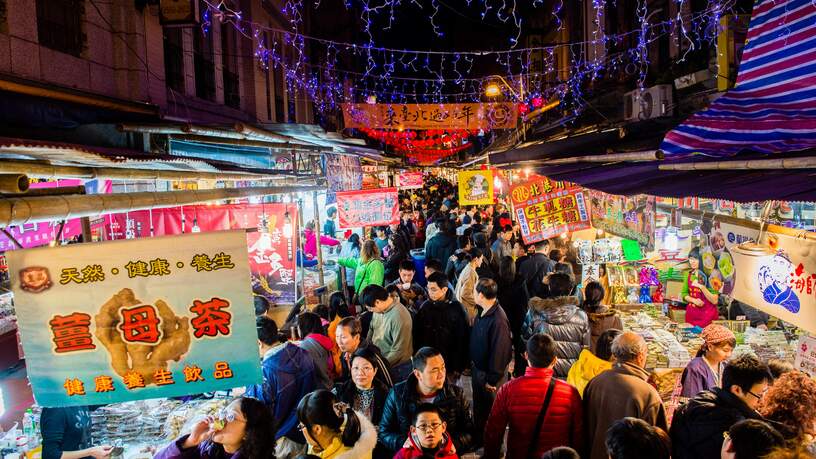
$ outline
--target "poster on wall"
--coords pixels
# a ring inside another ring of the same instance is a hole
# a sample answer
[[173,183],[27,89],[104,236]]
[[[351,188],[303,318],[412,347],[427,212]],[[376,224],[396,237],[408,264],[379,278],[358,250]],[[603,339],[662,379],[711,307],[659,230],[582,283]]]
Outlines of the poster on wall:
[[639,195],[629,197],[609,194],[594,190],[590,190],[592,226],[617,236],[638,241],[647,253],[655,249],[655,219],[656,211],[655,196]]
[[795,368],[806,373],[813,378],[816,377],[816,337],[803,335],[800,339],[798,343],[797,351],[794,363]]
[[494,203],[493,174],[492,170],[473,170],[459,172],[457,178],[458,182],[459,206],[478,205],[488,205]]
[[362,167],[363,176],[362,181],[362,189],[365,190],[383,188],[388,187],[388,170],[387,166],[378,166],[366,165]]
[[584,192],[580,187],[558,188],[545,186],[541,183],[554,183],[549,181],[543,182],[539,178],[515,186],[511,191],[511,198],[516,219],[520,225],[522,237],[526,244],[532,244],[558,235],[567,232],[576,231],[590,228],[589,213]]
[[703,220],[700,227],[701,241],[699,246],[701,265],[698,274],[698,280],[712,290],[729,295],[733,293],[736,277],[736,272],[732,252],[735,247],[744,242],[755,241],[759,234],[758,229],[719,221],[715,217]]
[[411,172],[405,171],[399,173],[397,177],[397,187],[401,189],[417,189],[423,187],[424,179],[422,171],[413,171]]
[[359,158],[355,156],[328,154],[323,154],[324,170],[326,175],[328,187],[326,201],[326,205],[332,204],[336,202],[335,193],[339,191],[345,191],[358,190],[362,189],[363,181],[363,173]]
[[16,310],[29,379],[38,405],[49,407],[106,404],[132,400],[180,396],[233,388],[261,382],[246,249],[246,236],[243,230],[13,251],[7,254]]
[[383,226],[399,223],[399,201],[396,187],[376,190],[366,190],[337,192],[338,224],[339,228],[350,228],[374,226]]
[[748,244],[731,250],[734,262],[735,276],[735,284],[732,296],[738,300],[806,330],[811,333],[816,333],[816,238],[808,237],[800,237],[772,232],[765,232],[758,244]]

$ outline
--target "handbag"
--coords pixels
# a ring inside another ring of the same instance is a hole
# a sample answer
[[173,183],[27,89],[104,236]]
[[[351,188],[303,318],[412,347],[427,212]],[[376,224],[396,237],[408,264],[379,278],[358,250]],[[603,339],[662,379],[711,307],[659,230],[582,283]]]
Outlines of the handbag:
[[[352,299],[352,304],[356,306],[356,305],[360,305],[359,298],[360,291],[356,289],[354,295]],[[364,272],[362,278],[365,279],[367,275],[368,268],[371,261],[369,261],[365,266]],[[360,284],[361,288],[362,286],[362,281]]]
[[544,419],[553,394],[556,381],[554,374],[552,374],[543,404],[536,420],[536,422],[532,437],[529,444],[527,454],[525,457],[529,458],[533,457],[538,441],[538,437],[542,428]]

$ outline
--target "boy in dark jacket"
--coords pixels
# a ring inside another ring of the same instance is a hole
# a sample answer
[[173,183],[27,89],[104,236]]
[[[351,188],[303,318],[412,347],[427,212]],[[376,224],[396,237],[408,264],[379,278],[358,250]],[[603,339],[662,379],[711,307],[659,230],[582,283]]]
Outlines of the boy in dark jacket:
[[474,420],[477,431],[481,436],[489,415],[499,387],[505,382],[508,367],[513,355],[510,325],[504,310],[499,306],[497,299],[497,285],[495,281],[483,278],[478,281],[476,287],[476,301],[481,311],[472,327],[469,345],[472,369],[472,384],[474,403]]

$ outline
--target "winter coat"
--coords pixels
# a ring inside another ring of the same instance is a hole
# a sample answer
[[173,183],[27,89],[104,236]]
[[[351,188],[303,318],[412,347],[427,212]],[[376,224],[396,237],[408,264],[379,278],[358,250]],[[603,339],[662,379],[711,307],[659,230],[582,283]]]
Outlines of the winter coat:
[[[379,427],[379,441],[390,450],[395,452],[401,449],[408,435],[409,429],[418,406],[420,406],[417,377],[411,373],[406,381],[399,383],[389,392]],[[470,407],[461,388],[446,381],[444,387],[436,393],[433,404],[439,408],[447,425],[447,429],[458,452],[463,453],[471,451],[474,447],[473,442],[474,426]]]
[[623,326],[620,317],[615,310],[606,306],[601,306],[594,312],[588,313],[591,333],[591,344],[590,349],[592,353],[595,353],[598,339],[606,330],[615,329],[623,331]]
[[[509,424],[507,459],[525,459],[531,441],[537,418],[543,404],[553,373],[552,369],[528,367],[524,376],[511,380],[500,388],[497,395],[485,429],[485,439],[484,458],[488,459],[499,458],[500,451],[505,429]],[[567,446],[579,450],[583,447],[582,402],[577,390],[565,382],[557,380],[540,432],[537,438],[533,457],[538,458],[545,452],[559,446]]]
[[395,247],[391,249],[388,257],[384,263],[384,278],[385,282],[391,282],[399,278],[399,267],[401,262],[409,258],[409,254],[401,249]]
[[153,459],[239,459],[244,457],[241,452],[240,449],[234,453],[226,453],[220,445],[215,444],[210,440],[206,440],[197,446],[185,449],[181,447],[190,435],[184,435],[169,444],[153,456]]
[[475,296],[475,286],[479,279],[479,276],[471,263],[468,263],[464,268],[458,278],[454,294],[457,301],[461,303],[467,312],[469,320],[472,323],[478,313]]
[[[379,425],[381,418],[386,398],[388,394],[389,390],[380,380],[374,379],[372,385],[372,389],[374,392],[374,397],[373,404],[371,408],[372,414],[369,419],[375,426]],[[357,410],[359,410],[355,403],[357,399],[359,392],[352,379],[337,385],[333,390],[338,400],[347,404]]]
[[377,442],[377,430],[370,420],[365,416],[359,412],[355,412],[361,424],[361,435],[357,441],[353,446],[347,446],[343,444],[339,436],[335,436],[330,444],[325,449],[320,452],[313,451],[310,446],[309,453],[323,459],[371,459],[373,450]]
[[298,438],[303,441],[297,428],[297,422],[296,409],[299,402],[305,395],[319,388],[314,363],[308,351],[291,343],[283,343],[266,353],[262,362],[263,384],[259,385],[247,386],[246,395],[258,399],[272,409],[277,430],[276,440],[283,436]]
[[335,341],[324,335],[312,333],[300,342],[299,346],[308,352],[314,364],[315,372],[319,388],[332,389],[332,383],[331,376],[335,370],[331,352]]
[[[691,398],[703,391],[712,389],[717,386],[717,376],[702,357],[694,357],[686,366],[683,371],[681,378],[682,390],[680,396]],[[725,365],[725,361],[719,364],[719,372],[721,375]]]
[[523,337],[527,341],[533,334],[544,333],[552,337],[556,343],[556,355],[558,359],[555,368],[556,377],[563,379],[567,377],[570,367],[577,361],[582,349],[589,348],[591,339],[590,329],[587,314],[579,308],[575,297],[560,297],[549,299],[534,297],[529,301],[529,307],[522,330]]
[[[347,242],[342,245],[340,253],[338,258],[350,258],[355,259],[359,258],[360,254],[360,249],[351,245],[352,244]],[[346,285],[354,287],[355,283],[356,269],[353,267],[341,267],[342,271],[345,275],[346,281]]]
[[388,287],[393,285],[398,287],[398,291],[401,303],[407,307],[411,313],[415,313],[419,308],[427,299],[427,293],[421,285],[415,282],[413,282],[408,290],[402,290],[402,281],[398,278],[395,280],[385,286]]
[[411,446],[403,448],[394,456],[394,459],[458,459],[459,457],[456,453],[455,447],[450,439],[451,438],[446,432],[443,436],[442,444],[433,456],[426,455],[418,441],[413,435],[409,437]]
[[612,362],[600,359],[587,349],[583,349],[580,354],[578,360],[570,369],[566,381],[577,389],[580,395],[583,396],[585,388],[593,378],[603,372],[612,368]]
[[539,253],[534,253],[520,264],[517,275],[524,280],[528,293],[531,298],[537,296],[541,298],[547,297],[548,293],[548,287],[543,282],[544,277],[549,273],[553,271],[555,263],[546,255]]
[[428,346],[439,350],[442,354],[448,371],[460,373],[469,367],[468,344],[470,329],[467,315],[461,304],[453,298],[452,292],[449,290],[445,299],[437,302],[428,300],[421,306],[414,318],[413,325],[414,347],[418,349]]
[[496,387],[505,375],[508,366],[513,356],[512,341],[509,320],[498,302],[485,313],[478,316],[472,327],[469,346],[470,357],[473,365],[473,377],[490,385]]
[[[317,235],[312,229],[304,229],[304,246],[303,250],[307,259],[314,259],[317,255]],[[321,245],[332,246],[337,246],[341,242],[331,237],[320,235],[320,241]]]
[[409,361],[413,355],[412,332],[412,319],[409,311],[399,301],[394,301],[389,309],[381,313],[374,313],[366,340],[375,345],[380,349],[392,368]]
[[587,441],[591,452],[589,459],[609,459],[605,444],[606,432],[614,422],[625,417],[633,417],[641,419],[651,425],[668,431],[667,417],[663,403],[656,389],[647,382],[649,373],[633,363],[615,363],[611,369],[600,374],[590,381],[584,392],[584,410],[588,436]]
[[676,459],[699,459],[719,456],[723,440],[723,432],[727,431],[736,423],[744,419],[763,419],[761,415],[752,409],[730,392],[719,388],[700,392],[686,404],[680,407],[673,416],[670,434],[672,442],[672,457]]
[[457,247],[457,242],[455,237],[442,233],[437,233],[426,243],[425,254],[425,259],[435,259],[443,263],[445,263],[455,251]]
[[369,285],[378,285],[382,286],[384,281],[384,268],[383,263],[379,260],[370,260],[366,263],[362,263],[359,258],[338,258],[338,264],[348,268],[355,268],[355,275],[354,290],[357,295],[361,294],[365,287]]
[[498,237],[493,243],[491,247],[492,259],[494,265],[498,266],[504,256],[512,256],[512,247],[510,243]]

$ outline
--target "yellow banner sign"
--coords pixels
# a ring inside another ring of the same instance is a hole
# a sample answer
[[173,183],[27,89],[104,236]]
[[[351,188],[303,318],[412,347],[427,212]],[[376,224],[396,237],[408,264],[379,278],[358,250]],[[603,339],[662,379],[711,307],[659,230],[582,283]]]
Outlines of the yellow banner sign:
[[345,128],[406,129],[511,129],[516,127],[518,115],[516,104],[510,103],[471,103],[467,104],[342,104]]
[[488,205],[494,203],[493,174],[491,170],[474,170],[459,172],[458,177],[459,206],[478,205]]

